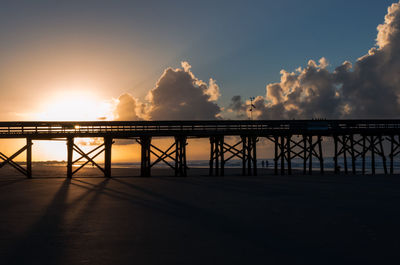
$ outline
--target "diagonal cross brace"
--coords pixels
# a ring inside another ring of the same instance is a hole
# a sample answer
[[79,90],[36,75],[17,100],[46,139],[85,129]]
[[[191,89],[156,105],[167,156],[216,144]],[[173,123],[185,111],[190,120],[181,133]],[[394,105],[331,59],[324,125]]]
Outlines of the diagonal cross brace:
[[75,150],[75,151],[81,155],[82,156],[71,163],[74,164],[81,160],[81,159],[85,158],[102,147],[105,145],[104,143],[100,145],[95,148],[89,152],[85,154],[79,147],[74,144],[74,150],[75,148],[75,147],[79,149],[79,151]]
[[14,161],[12,160],[15,158],[23,152],[32,146],[32,143],[29,143],[20,149],[15,153],[9,157],[4,154],[0,152],[0,159],[2,159],[4,161],[0,163],[0,168],[1,168],[7,164],[8,164],[24,175],[28,177],[30,177],[30,175],[27,169],[24,168]]
[[[28,145],[27,145],[23,147],[11,156],[9,157],[8,157],[2,153],[0,151],[0,153],[3,157],[1,158],[4,160],[4,161],[0,163],[0,168],[1,168],[8,163],[9,163],[16,157],[28,148]],[[3,158],[4,156],[6,159]]]
[[[232,154],[231,156],[226,159],[225,158],[225,162],[229,161],[231,159],[236,156],[241,159],[243,159],[243,155],[244,151],[242,150],[238,150],[236,147],[240,144],[244,142],[241,140],[232,146],[224,142],[224,148],[223,153],[224,153],[228,152]],[[225,147],[227,146],[228,148]],[[232,151],[233,150],[235,151]]]
[[150,166],[151,167],[152,167],[159,162],[162,161],[172,168],[173,169],[175,169],[176,168],[166,161],[167,156],[168,157],[174,161],[176,161],[176,160],[172,155],[177,151],[175,150],[168,152],[177,144],[173,143],[166,151],[163,151],[155,146],[151,144],[149,145],[152,147],[162,154],[160,155],[159,155],[153,151],[151,149],[150,152],[157,157],[157,160],[153,162]]
[[28,174],[27,170],[18,164],[2,153],[0,151],[0,158],[4,160],[4,162],[2,162],[2,166],[5,166],[3,165],[8,164],[13,167],[21,173],[27,176],[28,176]]
[[[104,152],[106,150],[105,146],[105,142],[90,151],[86,154],[78,145],[74,144],[73,145],[73,151],[77,152],[80,156],[80,157],[72,162],[72,164],[75,164],[84,158],[87,160],[76,169],[72,172],[72,176],[76,173],[89,163],[91,162],[94,165],[101,171],[105,174],[105,169],[100,166],[99,164],[94,161],[94,159]],[[114,142],[113,140],[112,145]],[[91,156],[89,155],[94,154]]]

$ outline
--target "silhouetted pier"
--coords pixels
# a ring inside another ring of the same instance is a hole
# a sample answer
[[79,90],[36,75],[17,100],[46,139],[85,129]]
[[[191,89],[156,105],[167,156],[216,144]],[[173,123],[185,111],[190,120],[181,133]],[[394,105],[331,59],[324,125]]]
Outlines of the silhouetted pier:
[[[299,157],[303,162],[303,174],[313,174],[313,157],[319,162],[320,173],[324,174],[324,157],[322,145],[323,140],[332,141],[334,150],[334,169],[337,174],[340,168],[338,162],[339,158],[343,158],[343,172],[355,174],[359,172],[365,175],[366,169],[366,155],[371,158],[371,173],[376,174],[376,158],[382,159],[384,174],[394,174],[394,158],[400,154],[400,120],[267,120],[249,121],[225,120],[223,121],[131,121],[59,122],[0,122],[0,138],[25,138],[27,144],[10,156],[0,153],[0,157],[3,161],[0,168],[8,164],[29,178],[32,178],[32,141],[37,140],[65,140],[67,144],[67,177],[71,177],[87,164],[91,163],[100,169],[106,177],[111,177],[111,169],[112,145],[116,139],[129,139],[141,145],[141,176],[150,176],[152,167],[158,163],[163,162],[173,169],[176,176],[187,176],[186,146],[188,138],[208,138],[210,142],[209,175],[224,175],[224,169],[226,162],[234,158],[242,160],[242,175],[257,175],[257,144],[262,137],[274,143],[274,174],[292,174],[292,160]],[[75,138],[99,138],[103,139],[102,143],[90,151],[85,153],[74,141]],[[152,143],[152,138],[173,138],[174,142],[164,151]],[[14,159],[26,150],[26,166],[19,165]],[[93,160],[104,152],[104,166],[101,166]],[[236,142],[232,144],[224,140],[229,136],[235,136]],[[363,161],[361,169],[356,169],[356,162],[359,158]],[[73,159],[74,151],[78,154],[79,158]],[[79,165],[74,169],[73,164]],[[389,157],[389,165],[386,164]]]

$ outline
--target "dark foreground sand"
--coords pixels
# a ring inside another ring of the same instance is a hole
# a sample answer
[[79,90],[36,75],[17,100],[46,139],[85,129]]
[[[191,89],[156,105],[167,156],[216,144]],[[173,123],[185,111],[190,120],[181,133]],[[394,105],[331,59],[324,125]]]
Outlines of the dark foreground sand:
[[[180,178],[160,176],[151,178],[127,177],[138,174],[130,169],[120,169],[112,171],[119,176],[108,180],[100,177],[75,178],[69,181],[64,178],[65,168],[35,168],[37,178],[29,180],[13,173],[12,169],[1,169],[0,177],[0,264],[400,264],[400,177],[340,176],[272,176],[265,172],[260,177],[206,177],[207,171],[191,169],[189,178]],[[101,176],[95,169],[86,169],[80,176]],[[155,175],[168,175],[172,171],[158,170]],[[230,171],[231,175],[238,175],[240,171]]]

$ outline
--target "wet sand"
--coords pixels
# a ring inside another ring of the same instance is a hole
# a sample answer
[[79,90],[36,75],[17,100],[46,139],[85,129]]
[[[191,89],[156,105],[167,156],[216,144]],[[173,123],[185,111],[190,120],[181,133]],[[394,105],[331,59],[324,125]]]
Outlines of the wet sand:
[[88,168],[71,180],[65,179],[65,167],[34,167],[34,179],[25,179],[12,169],[4,168],[0,170],[0,248],[1,264],[397,264],[400,256],[400,176],[335,176],[328,174],[324,176],[272,176],[269,170],[261,170],[258,177],[242,177],[239,170],[228,170],[229,177],[207,177],[208,169],[191,169],[187,178],[170,177],[172,170],[156,169],[152,178],[131,177],[139,174],[137,169],[113,169],[114,178],[104,179],[96,168]]

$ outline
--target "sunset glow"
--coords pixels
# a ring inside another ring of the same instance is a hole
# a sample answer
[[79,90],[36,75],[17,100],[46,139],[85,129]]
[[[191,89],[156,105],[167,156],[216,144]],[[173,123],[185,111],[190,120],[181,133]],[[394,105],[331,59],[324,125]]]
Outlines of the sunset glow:
[[83,121],[106,120],[113,120],[113,106],[112,101],[107,101],[99,99],[94,93],[83,90],[69,90],[67,89],[62,92],[60,92],[50,98],[45,100],[41,107],[41,112],[34,114],[35,120],[52,121]]

